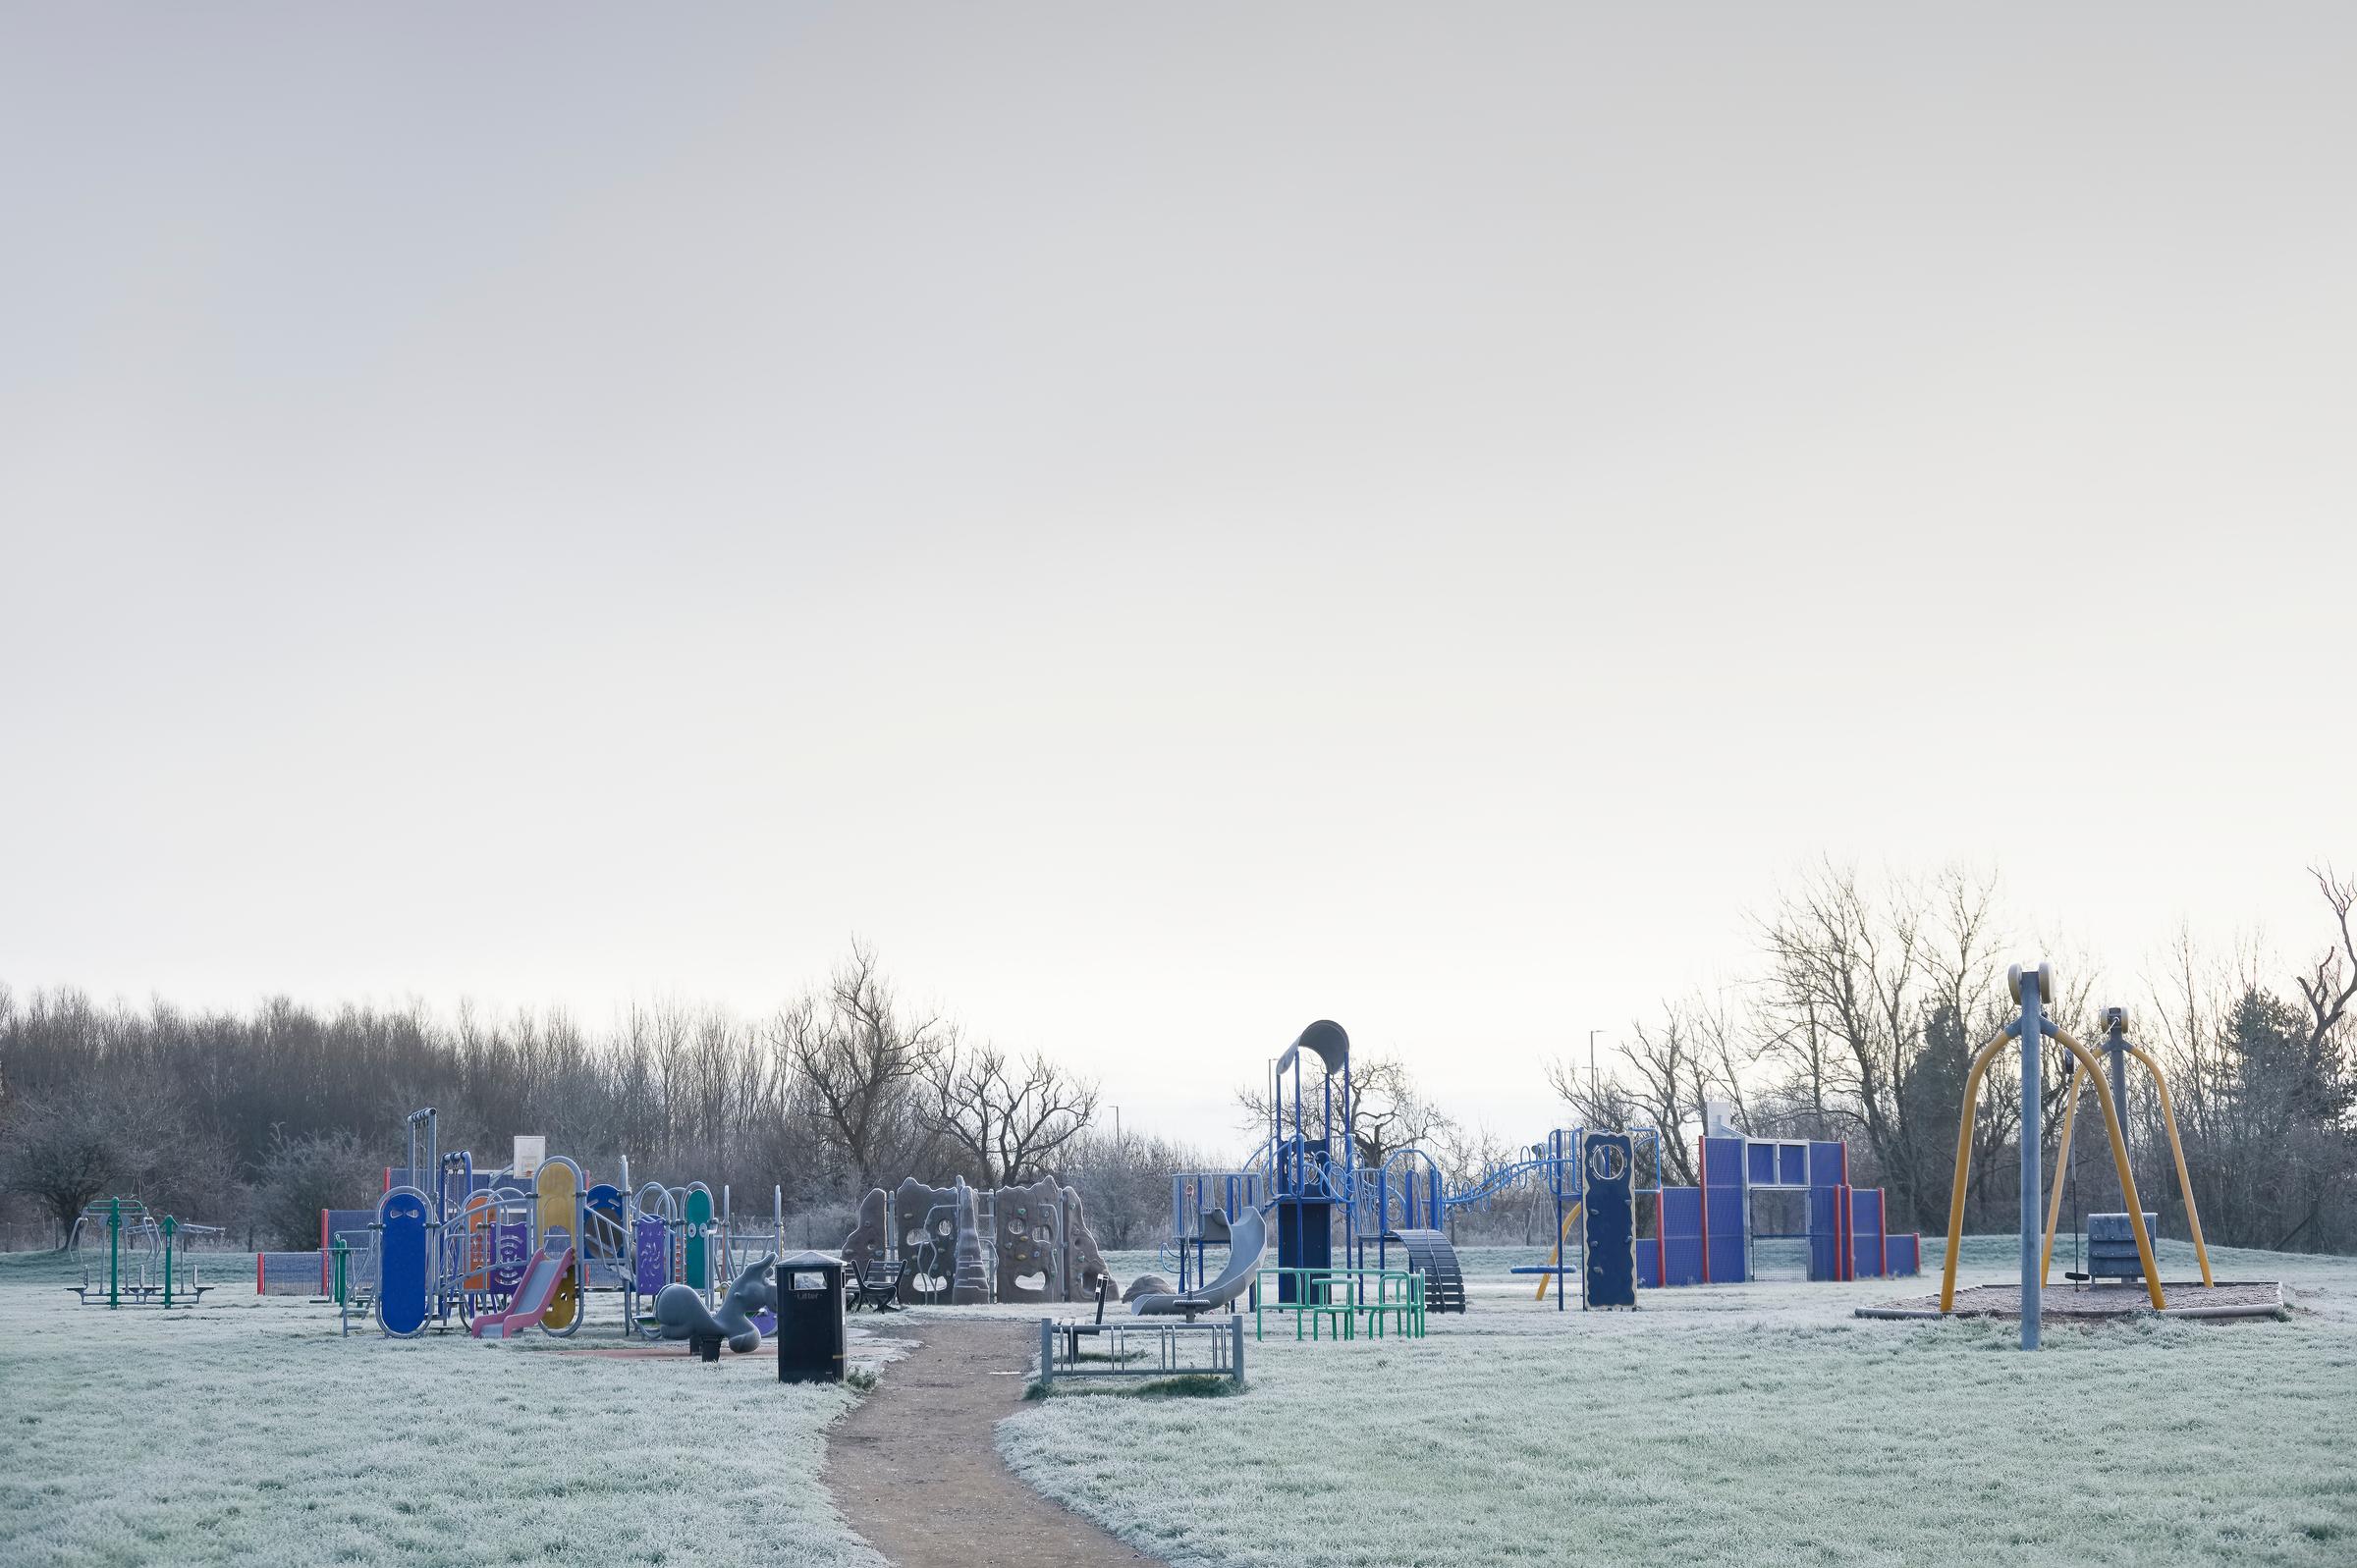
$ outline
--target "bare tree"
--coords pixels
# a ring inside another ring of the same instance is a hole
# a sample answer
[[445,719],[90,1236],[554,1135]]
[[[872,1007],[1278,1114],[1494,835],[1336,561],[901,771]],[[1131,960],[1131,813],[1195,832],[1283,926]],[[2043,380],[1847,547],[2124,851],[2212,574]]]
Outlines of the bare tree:
[[100,1195],[125,1165],[121,1129],[113,1108],[97,1093],[68,1093],[36,1100],[20,1100],[13,1108],[0,1161],[0,1185],[33,1199],[55,1228],[60,1246],[85,1205]]
[[1548,1061],[1543,1071],[1550,1087],[1570,1108],[1573,1124],[1590,1129],[1617,1129],[1648,1122],[1649,1112],[1637,1095],[1622,1082],[1617,1070],[1610,1077],[1591,1071],[1586,1065],[1566,1058]]
[[885,1175],[881,1159],[906,1116],[912,1088],[956,1043],[955,1026],[939,1016],[904,1014],[870,946],[855,942],[850,956],[833,975],[823,996],[804,997],[781,1013],[773,1030],[816,1113],[816,1118],[858,1190],[877,1185]]
[[1100,1245],[1108,1249],[1150,1248],[1166,1235],[1171,1218],[1173,1172],[1219,1169],[1226,1162],[1223,1158],[1176,1141],[1148,1135],[1126,1127],[1115,1134],[1096,1123],[1057,1151],[1055,1174],[1062,1183],[1076,1187],[1085,1197],[1087,1220]]
[[208,1189],[215,1185],[216,1151],[190,1129],[176,1108],[155,1097],[113,1097],[88,1084],[18,1100],[11,1108],[0,1154],[0,1186],[35,1200],[63,1246],[84,1206],[109,1191],[168,1206],[191,1192],[194,1176]]
[[1617,1053],[1634,1077],[1633,1095],[1639,1115],[1630,1121],[1650,1124],[1658,1130],[1665,1180],[1694,1186],[1698,1178],[1697,1153],[1684,1130],[1690,1125],[1698,1136],[1706,1124],[1704,1108],[1716,1081],[1706,1042],[1695,1021],[1696,1005],[1664,1002],[1660,1020],[1652,1025],[1634,1020]]
[[927,1090],[917,1115],[923,1123],[946,1138],[970,1161],[979,1186],[994,1187],[1036,1178],[1053,1156],[1088,1126],[1100,1099],[1096,1084],[1070,1076],[1039,1053],[1017,1060],[991,1044],[971,1047],[954,1045],[933,1054],[925,1071]]
[[[1878,892],[1867,891],[1854,871],[1826,864],[1786,891],[1775,912],[1757,923],[1770,964],[1761,1000],[1762,1059],[1784,1075],[1774,1093],[1787,1132],[1808,1136],[1861,1138],[1869,1165],[1922,1224],[1943,1217],[1969,1054],[2001,1023],[1995,1000],[2000,943],[1993,877],[1952,866],[1926,883],[1895,879]],[[2005,1073],[1987,1078],[1988,1111],[1976,1122],[1975,1195],[1983,1203],[1998,1201],[2006,1166],[1995,1152],[2018,1134],[2018,1081]],[[2053,1001],[2058,1017],[2083,1013],[2092,976],[2082,967],[2065,971],[2072,990]],[[2030,1112],[2056,1119],[2066,1079],[2058,1050],[2048,1073],[2046,1102]]]
[[2320,1053],[2347,1015],[2352,1000],[2357,1000],[2357,936],[2352,935],[2352,908],[2357,905],[2357,878],[2338,879],[2330,865],[2310,870],[2336,922],[2339,946],[2329,946],[2306,973],[2294,976],[2294,982],[2309,1012],[2308,1047],[2311,1054]]
[[[1430,1146],[1453,1125],[1450,1117],[1424,1092],[1405,1062],[1392,1054],[1370,1054],[1351,1062],[1352,1153],[1360,1168],[1378,1168],[1402,1148]],[[1266,1082],[1238,1089],[1234,1100],[1243,1115],[1238,1125],[1258,1136],[1266,1137],[1271,1111],[1269,1088]],[[1343,1083],[1338,1073],[1333,1084],[1338,1097]]]
[[1362,1168],[1380,1168],[1397,1152],[1411,1147],[1431,1148],[1454,1123],[1424,1092],[1407,1065],[1395,1055],[1377,1054],[1353,1065],[1353,1092],[1356,1105],[1353,1128],[1354,1153]]

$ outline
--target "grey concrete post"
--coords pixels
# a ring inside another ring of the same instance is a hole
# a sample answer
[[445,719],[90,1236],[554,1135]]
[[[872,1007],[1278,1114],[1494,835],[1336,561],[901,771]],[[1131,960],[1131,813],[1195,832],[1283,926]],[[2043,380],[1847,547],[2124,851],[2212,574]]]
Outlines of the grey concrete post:
[[2021,1313],[2020,1349],[2037,1350],[2040,1342],[2040,1276],[2043,1234],[2041,1120],[2042,1093],[2042,982],[2050,977],[2047,965],[2017,967],[2017,999],[2020,1004],[2021,1097],[2020,1283]]
[[1052,1384],[1054,1353],[1054,1324],[1051,1319],[1043,1318],[1040,1323],[1039,1357],[1039,1380],[1043,1387]]
[[2124,1132],[2128,1113],[2124,1008],[2107,1008],[2107,1036],[2106,1047],[2109,1054],[2114,1110]]

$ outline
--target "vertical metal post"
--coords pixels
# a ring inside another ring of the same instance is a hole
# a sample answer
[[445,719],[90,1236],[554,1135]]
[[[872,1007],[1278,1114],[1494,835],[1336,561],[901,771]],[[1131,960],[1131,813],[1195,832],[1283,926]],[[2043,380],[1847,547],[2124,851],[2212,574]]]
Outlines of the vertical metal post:
[[161,1223],[163,1246],[163,1307],[168,1310],[173,1306],[173,1243],[178,1223],[173,1216],[166,1215]]
[[1231,1318],[1231,1367],[1233,1379],[1239,1387],[1244,1381],[1244,1341],[1242,1318],[1238,1315]]
[[2041,1142],[2043,1000],[2040,984],[2047,972],[2044,965],[2018,968],[2018,999],[2021,1006],[2019,1044],[2021,1054],[2020,1214],[2020,1284],[2021,1316],[2020,1348],[2026,1351],[2040,1347],[2040,1286],[2042,1236],[2042,1155]]
[[2109,1054],[2115,1114],[2124,1134],[2127,1124],[2128,1108],[2127,1103],[2126,1047],[2124,1009],[2115,1007],[2107,1010],[2107,1031],[2106,1048]]
[[[2107,1035],[2104,1044],[2109,1058],[2114,1113],[2124,1140],[2127,1135],[2128,1119],[2124,1008],[2112,1007],[2106,1010]],[[2123,1190],[2121,1207],[2124,1211],[2128,1206]]]
[[121,1208],[120,1197],[109,1199],[109,1220],[110,1250],[108,1276],[109,1310],[115,1310],[119,1304],[119,1273]]
[[1054,1325],[1052,1320],[1044,1318],[1040,1321],[1039,1345],[1039,1380],[1044,1388],[1052,1383],[1054,1351]]

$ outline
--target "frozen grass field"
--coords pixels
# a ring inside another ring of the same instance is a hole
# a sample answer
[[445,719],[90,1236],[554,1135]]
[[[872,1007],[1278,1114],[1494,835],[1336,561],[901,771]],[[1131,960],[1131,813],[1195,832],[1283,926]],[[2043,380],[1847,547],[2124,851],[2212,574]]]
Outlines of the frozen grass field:
[[[1776,1282],[1642,1293],[1639,1312],[1560,1316],[1503,1270],[1539,1254],[1473,1252],[1467,1262],[1484,1271],[1467,1317],[1434,1318],[1428,1340],[1248,1344],[1248,1392],[1237,1399],[1162,1401],[1057,1396],[999,1428],[1008,1461],[1037,1486],[1153,1553],[1182,1565],[1779,1564],[2348,1564],[2357,1561],[2357,1261],[2214,1251],[2220,1278],[2284,1278],[2297,1294],[2292,1320],[2199,1325],[2143,1319],[2091,1329],[2048,1325],[2043,1353],[2020,1355],[2015,1323],[1873,1323],[1848,1316],[1854,1306],[1936,1287],[1940,1248],[1927,1238],[1927,1279],[1832,1285]],[[2012,1238],[1970,1238],[1960,1273],[1964,1282],[2004,1282],[2015,1275]],[[2190,1247],[2164,1245],[2165,1277],[2195,1277]]]
[[[389,1342],[369,1330],[339,1339],[335,1312],[295,1299],[254,1297],[250,1261],[201,1265],[205,1281],[225,1281],[196,1313],[82,1309],[59,1285],[81,1278],[52,1256],[4,1255],[0,1267],[0,1562],[10,1565],[663,1563],[776,1567],[789,1535],[810,1543],[798,1563],[874,1566],[882,1560],[850,1534],[818,1482],[824,1428],[852,1397],[847,1390],[778,1384],[773,1357],[723,1358],[717,1369],[678,1353],[657,1359],[565,1354],[566,1343],[532,1335],[508,1345],[443,1337]],[[619,1345],[612,1298],[600,1298],[575,1348]]]
[[[1503,1271],[1535,1253],[1476,1251],[1474,1312],[1436,1320],[1426,1342],[1251,1343],[1242,1398],[1151,1400],[1058,1395],[1001,1426],[1001,1449],[1031,1482],[1159,1556],[1186,1565],[1581,1564],[2346,1563],[2357,1561],[2357,1262],[2220,1252],[2220,1277],[2284,1277],[2297,1293],[2291,1322],[2048,1326],[2045,1354],[2019,1356],[2011,1324],[1882,1324],[1849,1318],[1852,1306],[1927,1289],[1928,1281],[1726,1286],[1645,1294],[1638,1314],[1557,1314]],[[256,1299],[234,1262],[206,1269],[222,1287],[194,1314],[79,1309],[59,1286],[77,1275],[51,1257],[0,1256],[0,1413],[11,1462],[0,1473],[0,1564],[603,1563],[878,1565],[818,1484],[824,1431],[850,1393],[777,1384],[771,1359],[568,1355],[616,1344],[610,1301],[572,1346],[533,1335],[510,1346],[337,1336],[334,1313],[287,1298]],[[2010,1239],[1974,1238],[1965,1282],[2010,1279]],[[2187,1248],[2164,1246],[2171,1277],[2192,1271]]]

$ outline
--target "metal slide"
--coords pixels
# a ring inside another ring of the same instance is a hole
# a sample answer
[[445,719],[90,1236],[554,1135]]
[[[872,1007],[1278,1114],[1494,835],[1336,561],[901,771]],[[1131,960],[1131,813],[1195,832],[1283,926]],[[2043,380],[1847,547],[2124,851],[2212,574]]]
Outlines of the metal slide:
[[1182,1316],[1191,1322],[1196,1316],[1229,1306],[1250,1288],[1268,1245],[1267,1221],[1257,1209],[1247,1208],[1239,1215],[1227,1217],[1230,1252],[1224,1271],[1202,1289],[1188,1294],[1157,1293],[1142,1295],[1129,1305],[1133,1316]]
[[510,1310],[499,1313],[477,1312],[472,1325],[473,1337],[507,1339],[528,1327],[539,1325],[557,1296],[558,1288],[573,1269],[574,1251],[563,1229],[556,1229],[534,1259],[512,1299]]

